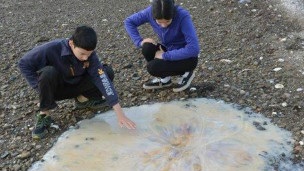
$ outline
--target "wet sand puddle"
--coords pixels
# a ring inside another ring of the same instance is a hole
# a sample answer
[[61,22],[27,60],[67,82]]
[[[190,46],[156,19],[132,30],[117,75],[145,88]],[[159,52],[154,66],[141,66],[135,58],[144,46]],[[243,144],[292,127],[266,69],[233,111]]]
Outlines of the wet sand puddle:
[[244,110],[239,110],[231,105],[219,101],[203,99],[194,99],[186,101],[178,101],[133,107],[124,109],[128,116],[137,123],[137,130],[122,129],[117,126],[115,114],[112,110],[89,120],[80,121],[78,129],[71,129],[62,135],[54,146],[44,157],[44,161],[35,163],[30,169],[31,171],[40,170],[51,171],[55,170],[78,171],[108,170],[127,171],[219,171],[254,171],[292,168],[296,170],[301,169],[299,165],[293,165],[287,159],[291,158],[292,142],[290,133],[275,126],[267,119],[261,115]]

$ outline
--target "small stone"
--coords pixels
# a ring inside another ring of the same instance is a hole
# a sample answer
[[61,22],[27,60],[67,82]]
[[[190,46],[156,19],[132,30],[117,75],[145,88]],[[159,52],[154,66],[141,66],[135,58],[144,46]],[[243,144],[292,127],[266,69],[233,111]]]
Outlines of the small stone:
[[10,124],[6,123],[5,123],[3,127],[5,129],[10,127]]
[[144,96],[140,99],[143,101],[147,100],[149,98],[145,96]]
[[207,68],[209,69],[207,70],[213,70],[215,68],[211,66]]
[[1,159],[3,159],[9,155],[9,153],[10,152],[6,151],[1,155]]
[[246,94],[246,91],[242,90],[240,90],[240,94],[242,95]]
[[191,87],[190,90],[191,91],[195,91],[198,90],[194,87]]
[[281,70],[283,68],[277,67],[279,68],[275,68],[272,70],[276,72]]
[[288,39],[287,38],[283,38],[279,41],[284,42]]
[[220,62],[228,63],[228,64],[232,63],[232,61],[228,59],[221,59]]
[[130,98],[134,95],[130,93],[126,96],[129,98]]
[[286,101],[285,103],[284,101],[281,105],[284,107],[288,106],[287,105]]
[[302,147],[304,144],[304,142],[303,141],[299,141],[299,143]]
[[131,64],[125,64],[127,65],[123,66],[123,69],[128,69],[133,67],[133,65]]
[[303,91],[303,88],[298,88],[296,91],[298,92]]
[[239,0],[239,3],[251,3],[251,0]]
[[28,158],[31,154],[29,154],[31,153],[27,151],[23,151],[22,153],[17,156],[17,158],[22,159]]
[[275,88],[280,89],[284,88],[284,85],[282,84],[277,84],[276,83]]
[[3,85],[1,88],[2,90],[6,89],[9,85]]

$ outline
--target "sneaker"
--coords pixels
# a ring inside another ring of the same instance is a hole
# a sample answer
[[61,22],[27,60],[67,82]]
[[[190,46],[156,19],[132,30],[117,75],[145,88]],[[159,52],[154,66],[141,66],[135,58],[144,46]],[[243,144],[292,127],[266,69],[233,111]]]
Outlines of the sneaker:
[[162,83],[160,79],[159,78],[155,78],[153,79],[147,83],[146,82],[143,86],[144,89],[157,89],[171,86],[172,82],[170,79],[167,83]]
[[75,101],[74,106],[76,110],[81,109],[83,109],[88,108],[94,110],[96,110],[102,108],[106,106],[106,100],[104,99],[94,100],[90,100],[83,102],[79,102],[76,98]]
[[174,88],[173,89],[174,92],[179,92],[184,90],[188,88],[190,85],[192,81],[195,76],[195,74],[192,70],[187,76],[188,77],[184,77],[182,76],[177,86]]
[[54,122],[49,115],[41,114],[37,114],[36,119],[36,124],[34,130],[32,132],[32,138],[38,140],[44,138],[45,136],[48,132],[48,130],[47,129],[52,125],[50,124]]

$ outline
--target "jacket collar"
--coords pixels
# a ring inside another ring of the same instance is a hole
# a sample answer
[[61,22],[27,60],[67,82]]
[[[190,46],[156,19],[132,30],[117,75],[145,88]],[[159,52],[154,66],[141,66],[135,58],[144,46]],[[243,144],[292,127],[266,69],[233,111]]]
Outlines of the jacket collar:
[[61,52],[61,56],[67,56],[74,55],[71,49],[71,48],[68,43],[69,39],[66,39],[62,40],[62,42],[61,47],[62,45]]

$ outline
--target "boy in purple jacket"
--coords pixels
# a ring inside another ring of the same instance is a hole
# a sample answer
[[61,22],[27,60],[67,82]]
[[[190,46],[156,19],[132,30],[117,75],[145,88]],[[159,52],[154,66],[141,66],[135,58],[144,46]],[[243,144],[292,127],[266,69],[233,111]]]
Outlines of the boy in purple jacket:
[[[128,17],[125,21],[125,28],[127,32],[136,46],[142,48],[142,53],[148,63],[147,66],[148,73],[155,77],[157,77],[143,85],[143,88],[148,89],[156,89],[171,86],[171,76],[181,75],[181,77],[177,86],[172,90],[175,92],[179,92],[188,88],[195,75],[194,70],[198,64],[199,44],[195,28],[191,19],[190,13],[181,7],[174,4],[174,0],[153,0],[151,6]],[[137,28],[145,23],[149,23],[161,42],[161,45],[151,38],[142,38]]]
[[37,115],[35,127],[32,133],[32,137],[35,139],[41,139],[46,135],[47,129],[51,124],[52,120],[49,114],[49,111],[57,106],[56,101],[71,98],[75,98],[76,104],[75,102],[76,108],[98,108],[106,100],[108,104],[112,107],[117,115],[118,123],[121,127],[126,127],[130,129],[135,129],[135,123],[134,123],[126,117],[120,105],[116,91],[112,83],[114,76],[113,70],[109,66],[101,64],[95,51],[94,50],[97,44],[97,37],[96,33],[91,27],[85,26],[81,26],[76,28],[74,33],[70,39],[62,39],[54,40],[40,46],[34,48],[24,55],[19,62],[19,66],[20,70],[32,88],[38,92],[40,101],[40,111]]

